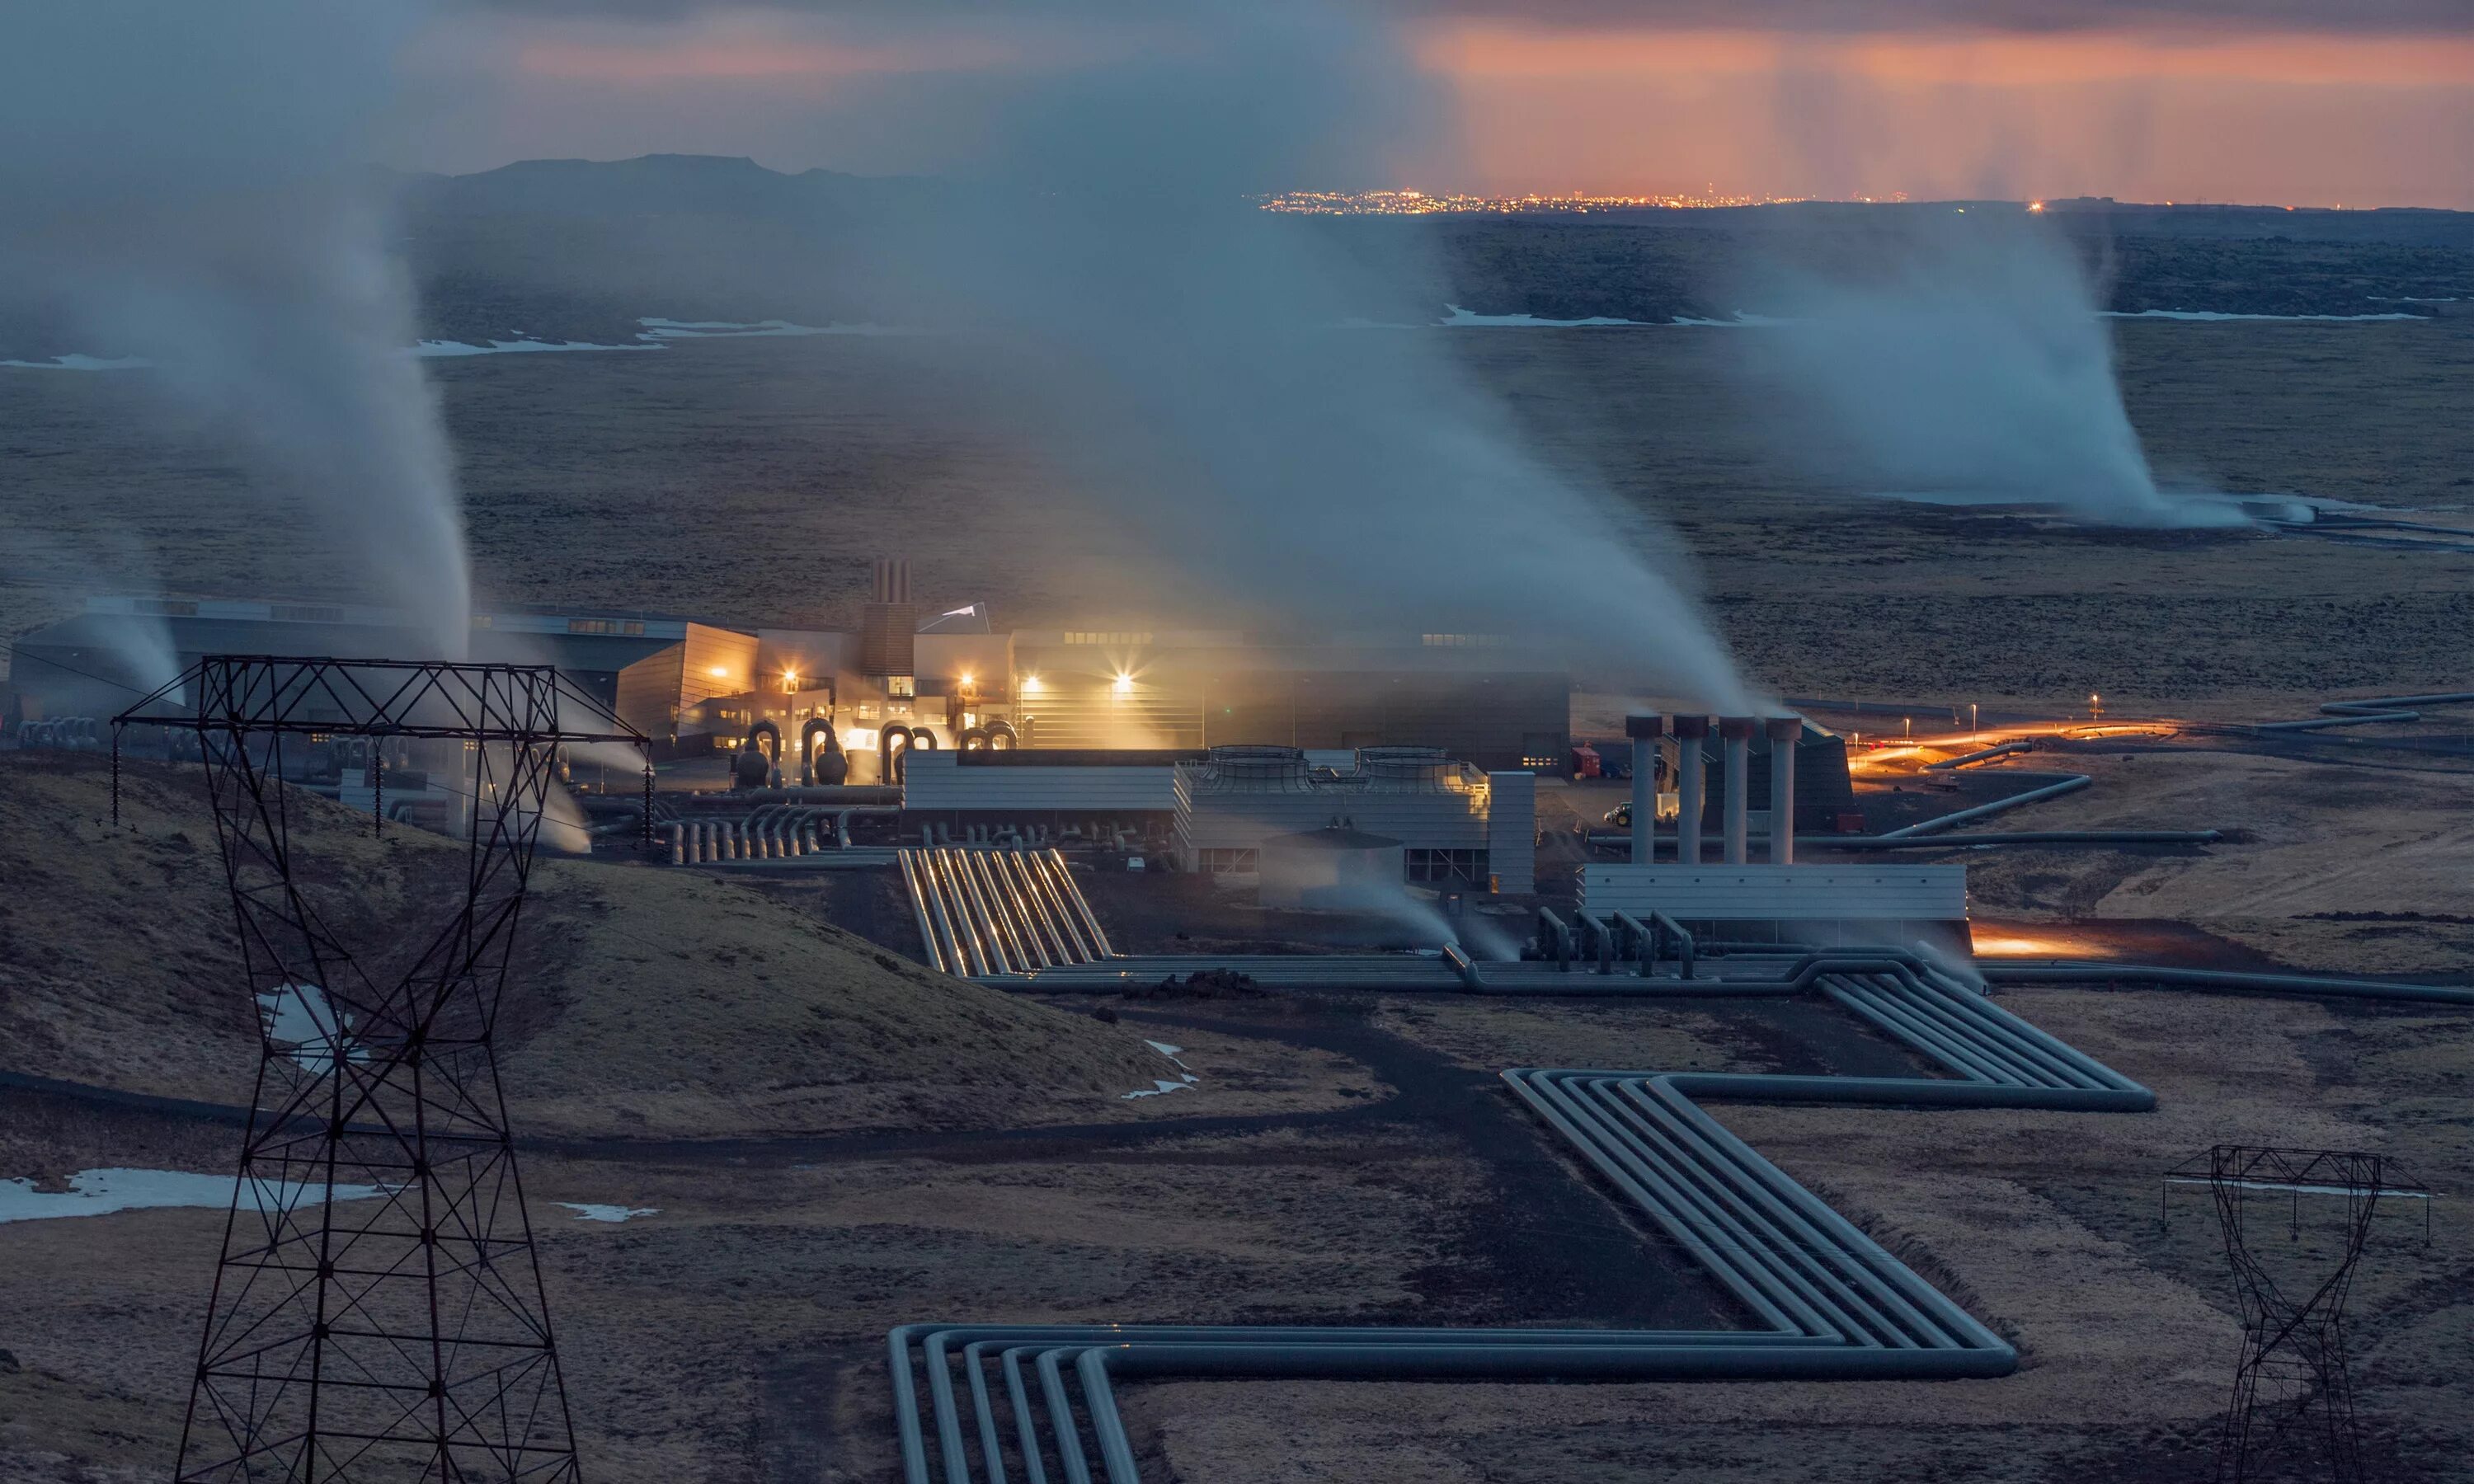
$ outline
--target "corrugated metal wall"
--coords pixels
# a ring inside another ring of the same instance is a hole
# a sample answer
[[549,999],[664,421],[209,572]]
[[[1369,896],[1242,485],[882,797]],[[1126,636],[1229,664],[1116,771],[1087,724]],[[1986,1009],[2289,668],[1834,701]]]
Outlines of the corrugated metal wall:
[[1880,867],[1768,866],[1694,867],[1591,864],[1583,869],[1583,902],[1590,911],[1643,913],[1654,908],[1683,922],[1941,922],[1964,920],[1966,913],[1965,867],[1949,865]]

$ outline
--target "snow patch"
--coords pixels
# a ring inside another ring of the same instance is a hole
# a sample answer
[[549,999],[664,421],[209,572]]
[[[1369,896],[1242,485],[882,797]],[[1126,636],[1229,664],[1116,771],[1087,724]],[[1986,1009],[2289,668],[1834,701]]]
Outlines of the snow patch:
[[835,335],[871,337],[916,335],[924,332],[907,327],[834,322],[822,326],[804,325],[779,319],[755,322],[683,322],[658,317],[644,317],[637,322],[645,328],[638,333],[639,340],[660,341],[672,339],[793,337]]
[[2278,322],[2286,323],[2327,322],[2353,323],[2424,320],[2430,317],[2401,312],[2344,315],[2333,314],[2290,315],[2150,309],[2135,312],[2100,311],[2100,317],[2130,320],[2144,319],[2193,322]]
[[458,342],[423,340],[407,353],[420,358],[463,357],[503,353],[568,351],[650,351],[665,348],[661,344],[608,345],[579,342],[553,342],[534,340],[493,341],[484,346]]
[[338,1054],[357,1065],[368,1061],[368,1049],[352,1045],[351,1017],[332,1004],[321,988],[315,986],[283,984],[256,995],[264,1039],[272,1048],[282,1052],[310,1074],[322,1077],[333,1071]]
[[35,361],[18,359],[0,360],[0,367],[18,369],[58,370],[87,371],[104,371],[150,368],[154,362],[140,357],[106,358],[76,353],[58,356],[49,361]]
[[[63,1192],[36,1191],[30,1179],[0,1180],[0,1223],[22,1220],[101,1215],[128,1209],[174,1208],[230,1209],[237,1198],[242,1206],[263,1212],[326,1203],[330,1198],[327,1186],[251,1180],[244,1185],[233,1176],[118,1167],[83,1170],[69,1177],[70,1189]],[[342,1201],[368,1199],[382,1193],[376,1185],[342,1185],[332,1187],[331,1200]]]
[[576,1212],[575,1219],[610,1223],[621,1223],[637,1217],[657,1214],[659,1208],[631,1208],[621,1205],[563,1202],[553,1202],[552,1204]]
[[1570,320],[1544,319],[1525,313],[1503,315],[1481,315],[1453,304],[1446,304],[1447,315],[1439,323],[1446,327],[1554,327],[1559,328],[1640,326],[1644,322],[1599,316]]
[[1179,1058],[1182,1047],[1174,1044],[1147,1040],[1145,1043],[1168,1059],[1179,1068],[1182,1080],[1155,1079],[1153,1088],[1134,1090],[1121,1095],[1121,1101],[1161,1095],[1178,1090],[1190,1089],[1199,1080]]

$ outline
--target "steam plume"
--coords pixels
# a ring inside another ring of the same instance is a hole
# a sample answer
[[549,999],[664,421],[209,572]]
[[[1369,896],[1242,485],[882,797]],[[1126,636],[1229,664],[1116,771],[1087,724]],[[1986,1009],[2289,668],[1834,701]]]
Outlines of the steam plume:
[[1953,210],[1951,224],[1906,225],[1863,244],[1827,268],[1783,269],[1764,298],[1785,318],[1737,338],[1745,368],[1784,414],[1771,432],[1778,445],[1830,478],[1860,480],[1874,492],[1957,503],[2048,505],[2093,522],[2142,527],[2244,524],[2239,509],[2223,502],[2177,497],[2160,490],[2122,400],[2110,338],[2086,274],[2064,245],[2033,227],[1992,221],[1968,224]]
[[443,656],[460,657],[469,633],[468,581],[450,460],[420,366],[399,351],[416,339],[406,280],[386,251],[380,182],[368,165],[376,115],[391,93],[391,48],[412,17],[401,4],[297,0],[79,0],[79,4],[13,6],[0,34],[1,247],[10,296],[46,301],[86,338],[154,362],[161,387],[227,429],[235,449],[273,486],[304,496],[357,561],[370,599],[412,610]]
[[1075,462],[1100,513],[1189,573],[1221,608],[1255,603],[1314,628],[1497,634],[1548,639],[1611,684],[1689,696],[1719,709],[1750,706],[1724,648],[1653,551],[1665,538],[1529,447],[1503,406],[1469,380],[1440,333],[1334,328],[1411,282],[1439,282],[1415,233],[1396,233],[1375,249],[1254,210],[1247,197],[1305,182],[1370,183],[1390,178],[1389,161],[1440,128],[1439,111],[1387,27],[1342,6],[1189,3],[1154,10],[1145,44],[1095,48],[1083,64],[1016,77],[1004,96],[983,100],[974,170],[984,187],[940,203],[888,234],[886,256],[903,264],[914,292],[959,311],[974,332],[954,343],[1036,418],[1054,450]]

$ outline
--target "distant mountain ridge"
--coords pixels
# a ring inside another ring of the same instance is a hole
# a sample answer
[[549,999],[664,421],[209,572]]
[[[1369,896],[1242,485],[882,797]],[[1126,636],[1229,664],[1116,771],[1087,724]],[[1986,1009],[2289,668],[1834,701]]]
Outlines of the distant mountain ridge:
[[[865,177],[819,169],[782,173],[746,157],[665,154],[619,160],[533,159],[465,175],[395,174],[400,247],[420,293],[422,339],[479,345],[517,340],[634,345],[644,320],[913,324],[952,310],[916,300],[873,258],[862,228],[890,213],[932,213],[965,197],[979,213],[992,210],[988,188],[930,177]],[[1403,283],[1354,316],[1377,323],[1429,323],[1450,302],[1480,316],[1533,315],[1545,320],[1723,321],[1763,308],[1739,291],[1742,264],[1780,244],[1859,247],[1884,225],[1964,206],[2017,209],[2018,203],[1810,203],[1753,207],[1497,217],[1285,217],[1283,227],[1372,248],[1408,229],[1430,237],[1439,279]],[[2162,205],[2080,200],[2054,203],[2046,220],[2089,260],[2116,310],[2262,315],[2445,314],[2474,300],[2474,213],[2438,210],[2290,211],[2273,207]],[[36,305],[10,304],[0,293],[0,359],[121,354],[119,347],[79,343]]]

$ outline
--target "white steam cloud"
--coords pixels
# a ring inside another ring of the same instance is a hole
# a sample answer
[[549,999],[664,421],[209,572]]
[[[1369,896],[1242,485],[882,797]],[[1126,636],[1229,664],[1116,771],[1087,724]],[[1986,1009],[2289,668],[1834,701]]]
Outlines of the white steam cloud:
[[469,633],[469,586],[451,462],[420,365],[398,349],[417,339],[406,279],[387,250],[385,203],[371,160],[373,130],[393,90],[393,50],[415,16],[396,0],[83,0],[10,6],[0,35],[0,295],[51,315],[86,340],[145,360],[165,391],[212,419],[268,486],[305,498],[357,564],[366,598],[412,611],[444,657],[460,658]]
[[1831,243],[1832,266],[1781,270],[1761,297],[1779,317],[1737,340],[1743,368],[1780,416],[1768,433],[1775,445],[1834,482],[1857,481],[1873,492],[1949,503],[2046,505],[2089,522],[2148,527],[2239,525],[2245,519],[2231,503],[2161,491],[2122,400],[2110,336],[2087,275],[2065,244],[2032,227],[1980,219],[1969,224],[1954,210],[1950,225],[1905,226],[1866,243]]
[[1146,11],[1146,43],[1094,45],[1081,63],[1011,75],[977,100],[976,183],[885,229],[883,251],[918,303],[958,311],[969,330],[945,340],[1079,471],[1100,515],[1191,579],[1202,611],[1296,622],[1301,630],[1482,634],[1546,641],[1599,682],[1742,711],[1753,704],[1723,647],[1659,554],[1666,534],[1530,445],[1500,400],[1473,383],[1442,335],[1359,335],[1333,327],[1409,284],[1440,282],[1416,232],[1346,239],[1252,208],[1249,195],[1309,182],[1374,183],[1438,126],[1440,111],[1389,27],[1346,6],[1186,2]]

